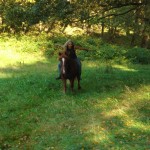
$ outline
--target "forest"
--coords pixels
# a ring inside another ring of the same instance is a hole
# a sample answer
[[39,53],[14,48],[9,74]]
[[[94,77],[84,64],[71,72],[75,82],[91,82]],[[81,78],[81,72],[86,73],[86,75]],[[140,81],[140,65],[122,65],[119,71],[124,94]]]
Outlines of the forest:
[[3,33],[3,32],[20,33],[20,32],[27,33],[36,30],[40,32],[51,32],[55,28],[59,28],[62,33],[68,25],[78,27],[86,30],[87,34],[90,34],[96,30],[103,38],[104,34],[106,28],[109,35],[109,42],[121,34],[130,37],[130,44],[133,46],[137,44],[136,42],[138,39],[138,46],[146,48],[150,47],[149,45],[150,21],[150,2],[147,0],[6,0],[1,0],[0,5],[0,32]]
[[[150,143],[150,0],[0,0],[0,150],[66,150],[148,150]],[[63,51],[63,45],[70,38],[75,45],[87,49],[87,51],[76,50],[77,55],[82,64],[81,85],[81,90],[77,90],[77,83],[75,82],[74,92],[71,91],[69,81],[67,84],[67,90],[65,94],[63,91],[63,81],[54,79],[58,76],[58,54]]]

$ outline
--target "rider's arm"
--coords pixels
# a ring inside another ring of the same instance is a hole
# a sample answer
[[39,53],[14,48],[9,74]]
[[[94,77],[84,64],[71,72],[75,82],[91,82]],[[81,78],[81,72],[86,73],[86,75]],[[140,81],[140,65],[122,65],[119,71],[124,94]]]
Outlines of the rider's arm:
[[84,50],[89,51],[87,50],[89,49],[78,46],[75,46],[74,45],[75,49],[82,50]]

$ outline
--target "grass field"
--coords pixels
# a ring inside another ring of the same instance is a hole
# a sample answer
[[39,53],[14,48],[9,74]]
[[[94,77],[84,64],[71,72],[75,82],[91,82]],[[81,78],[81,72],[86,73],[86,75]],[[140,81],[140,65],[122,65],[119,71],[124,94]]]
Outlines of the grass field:
[[82,89],[78,92],[76,84],[74,93],[71,93],[69,86],[66,94],[63,93],[61,81],[56,81],[55,78],[57,75],[57,61],[56,56],[48,59],[43,54],[42,52],[34,51],[35,52],[20,51],[18,47],[13,42],[13,46],[9,45],[6,40],[5,43],[1,43],[0,48],[0,149],[10,149],[15,150],[19,149],[30,150],[99,150],[146,150],[150,149],[150,69],[150,65],[113,65],[113,72],[109,74],[105,73],[103,64],[95,60],[86,60],[82,62],[83,70],[81,83]]

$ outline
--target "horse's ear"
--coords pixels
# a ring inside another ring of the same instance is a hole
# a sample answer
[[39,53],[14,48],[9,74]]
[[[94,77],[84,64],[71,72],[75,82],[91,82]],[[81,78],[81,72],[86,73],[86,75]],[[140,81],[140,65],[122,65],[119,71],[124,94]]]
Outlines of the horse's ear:
[[67,52],[65,50],[65,55],[67,55]]
[[60,52],[57,54],[60,56],[63,54]]

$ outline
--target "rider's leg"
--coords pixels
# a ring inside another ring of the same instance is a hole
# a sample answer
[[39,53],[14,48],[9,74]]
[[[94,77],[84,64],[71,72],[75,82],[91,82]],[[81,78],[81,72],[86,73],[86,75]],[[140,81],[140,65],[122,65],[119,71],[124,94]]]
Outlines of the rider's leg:
[[81,68],[82,68],[80,59],[78,57],[76,60],[78,68],[79,79],[81,79]]
[[61,79],[61,63],[58,64],[58,68],[59,76],[55,79],[57,80]]

